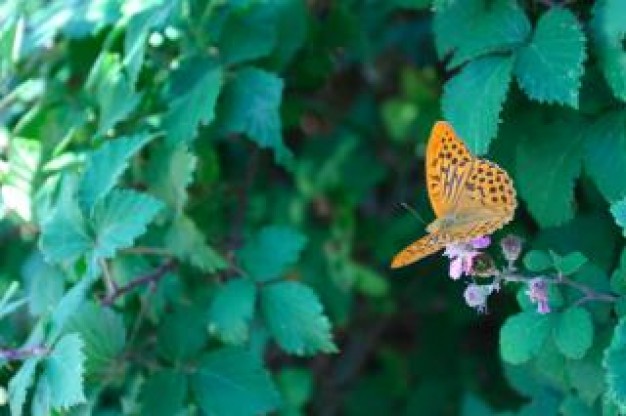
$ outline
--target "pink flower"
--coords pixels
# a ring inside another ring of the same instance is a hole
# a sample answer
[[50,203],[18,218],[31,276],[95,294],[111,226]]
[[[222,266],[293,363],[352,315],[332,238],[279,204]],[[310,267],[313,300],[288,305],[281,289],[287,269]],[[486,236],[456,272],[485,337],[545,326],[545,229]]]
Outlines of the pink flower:
[[526,292],[530,299],[533,303],[537,303],[537,307],[538,313],[542,314],[546,314],[550,312],[550,309],[548,301],[548,295],[547,291],[548,287],[548,283],[541,277],[537,277],[530,280],[528,284],[528,288]]
[[484,312],[486,309],[486,304],[488,296],[492,293],[492,289],[491,285],[478,285],[472,283],[467,286],[463,294],[466,304],[471,307],[476,309],[480,312]]
[[449,275],[452,279],[457,280],[463,275],[471,275],[473,263],[475,257],[481,253],[478,250],[488,247],[490,243],[490,236],[482,236],[474,239],[467,243],[455,244],[451,244],[447,245],[443,255],[451,259],[449,271]]

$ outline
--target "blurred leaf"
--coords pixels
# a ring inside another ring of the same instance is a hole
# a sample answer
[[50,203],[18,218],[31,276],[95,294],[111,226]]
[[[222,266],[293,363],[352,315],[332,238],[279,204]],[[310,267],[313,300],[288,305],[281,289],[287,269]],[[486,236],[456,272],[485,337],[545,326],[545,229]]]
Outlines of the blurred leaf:
[[27,392],[34,382],[35,373],[37,364],[41,361],[41,357],[31,357],[24,361],[20,368],[10,379],[8,385],[8,398],[11,414],[13,416],[22,416],[23,408],[26,398]]
[[590,407],[595,401],[599,397],[603,394],[606,388],[605,381],[605,373],[602,368],[601,364],[604,352],[604,344],[600,345],[596,343],[582,360],[573,360],[569,362],[567,368],[568,376],[571,381],[572,387],[576,389],[578,394]]
[[187,377],[179,371],[164,369],[149,376],[145,383],[143,384],[141,392],[142,414],[157,416],[169,416],[178,414],[184,407],[185,400],[187,393]]
[[308,33],[308,21],[309,15],[306,3],[302,0],[281,0],[271,4],[276,13],[274,25],[276,29],[276,44],[271,56],[271,61],[281,68],[285,67],[293,58],[306,41]]
[[485,57],[473,61],[467,65],[456,75],[445,84],[442,102],[443,112],[447,120],[451,122],[455,130],[474,154],[481,155],[487,152],[491,141],[496,135],[501,112],[510,83],[513,60],[507,57]]
[[108,377],[115,375],[116,361],[125,344],[126,332],[121,316],[110,309],[91,302],[86,302],[69,319],[65,333],[78,333],[81,337],[85,344],[84,351],[86,358],[85,368],[87,377],[97,380],[103,377]]
[[475,395],[471,393],[466,393],[463,399],[461,407],[461,416],[490,416],[494,415],[493,410],[480,398]]
[[251,277],[260,282],[264,282],[279,278],[282,274],[286,272],[287,268],[296,262],[307,241],[306,237],[296,230],[283,226],[266,226],[250,239],[238,253],[238,258],[242,267]]
[[37,141],[18,138],[10,138],[8,153],[8,163],[6,175],[2,172],[0,188],[3,210],[11,210],[18,214],[24,221],[28,222],[32,220],[33,191],[33,187],[39,167],[42,151],[41,144]]
[[82,207],[88,212],[92,210],[94,204],[106,196],[115,185],[128,166],[130,159],[147,143],[154,137],[146,134],[140,134],[132,136],[116,139],[105,142],[100,148],[89,155],[86,164],[86,168],[79,185],[78,196]]
[[562,403],[559,409],[560,413],[564,416],[592,416],[596,414],[595,412],[580,399],[574,396],[568,395]]
[[500,331],[500,353],[502,358],[507,362],[513,364],[521,364],[533,358],[538,352],[546,339],[552,328],[554,319],[551,315],[541,315],[533,311],[523,312],[508,317]]
[[583,62],[585,58],[585,36],[576,17],[568,9],[552,8],[541,16],[534,31],[532,39],[529,43],[516,52],[515,67],[515,74],[519,81],[521,87],[530,98],[543,102],[554,102],[578,108],[578,97],[583,71]]
[[571,359],[581,359],[592,345],[593,341],[594,327],[589,313],[584,309],[580,307],[571,307],[561,313],[554,328],[554,339],[557,346],[562,353],[567,357]]
[[626,294],[626,248],[622,249],[619,264],[612,273],[610,281],[611,289],[612,291],[621,295]]
[[617,0],[600,0],[594,3],[593,12],[593,17],[591,21],[591,29],[603,73],[615,96],[626,102],[626,52],[623,45],[624,34],[626,31],[626,22],[623,18],[626,14],[626,5],[623,1]]
[[213,273],[228,266],[225,259],[210,246],[205,241],[205,237],[192,220],[184,216],[177,216],[172,223],[165,236],[165,245],[170,250],[180,259],[189,263],[203,271]]
[[281,133],[281,121],[279,111],[282,96],[283,80],[271,73],[256,68],[248,67],[239,71],[233,80],[228,83],[225,88],[218,113],[220,117],[218,130],[221,135],[238,134],[244,134],[262,148],[269,148],[274,151],[275,159],[280,163],[286,163],[291,159],[292,155],[288,148],[284,145]]
[[165,316],[164,319],[158,329],[158,348],[161,355],[172,362],[177,363],[186,361],[194,357],[201,352],[207,341],[208,336],[206,328],[206,320],[203,313],[196,308],[190,307],[183,307]]
[[26,283],[29,311],[31,315],[38,316],[52,311],[56,306],[63,295],[65,286],[63,273],[57,267],[45,262],[39,252],[34,252],[24,264],[22,271],[22,275]]
[[304,408],[306,404],[310,399],[313,392],[314,384],[313,378],[311,373],[308,369],[292,368],[287,368],[281,370],[276,376],[276,381],[283,400],[283,404],[281,410],[283,414],[291,415],[304,414]]
[[606,371],[606,381],[608,389],[608,394],[611,399],[615,401],[621,411],[626,410],[626,321],[620,320],[614,330],[613,337],[609,346],[605,351],[603,362],[603,366]]
[[588,260],[582,253],[578,252],[569,253],[562,257],[551,251],[554,266],[561,274],[566,276],[571,275],[578,271]]
[[625,198],[611,204],[610,210],[614,218],[616,223],[622,228],[623,235],[626,236],[626,198]]
[[626,182],[620,179],[626,176],[626,111],[615,111],[606,113],[600,117],[590,126],[584,130],[586,143],[585,154],[585,168],[606,200],[613,201],[622,197],[626,191]]
[[532,250],[525,254],[523,260],[524,266],[530,271],[535,272],[539,272],[547,270],[553,266],[553,260],[549,254],[543,251],[539,250]]
[[298,355],[310,355],[320,352],[329,353],[338,351],[333,342],[328,319],[323,313],[323,308],[314,292],[306,286],[298,282],[285,281],[266,285],[261,291],[261,310],[265,323],[276,341],[286,352]]
[[[541,227],[546,227],[559,225],[571,219],[574,215],[574,209],[573,202],[575,181],[580,174],[583,154],[582,137],[580,133],[580,124],[576,120],[560,121],[549,125],[544,125],[540,132],[540,136],[529,136],[520,142],[517,155],[517,167],[516,174],[519,192],[526,202],[529,210]],[[550,140],[543,140],[546,135],[550,136]]]
[[171,102],[163,120],[163,126],[167,134],[167,143],[172,146],[182,143],[190,143],[196,138],[198,124],[209,125],[215,117],[215,108],[218,96],[222,88],[223,78],[223,70],[215,61],[206,59],[190,59],[181,66],[179,75],[172,78],[174,84],[171,88],[173,92],[178,91],[177,95],[169,94]]
[[82,403],[86,401],[84,393],[83,381],[85,356],[83,352],[84,344],[82,338],[77,334],[66,334],[56,344],[50,355],[45,359],[45,369],[42,376],[46,379],[50,389],[50,396],[52,407],[57,410],[66,409],[76,404]]
[[87,292],[94,283],[94,276],[88,276],[84,277],[77,283],[68,290],[60,300],[51,316],[51,323],[49,332],[47,338],[47,343],[53,343],[63,334],[67,324],[85,301],[87,296]]
[[235,416],[268,413],[278,408],[280,401],[280,397],[267,371],[259,365],[248,352],[237,348],[225,348],[204,355],[200,361],[196,372],[191,379],[191,386],[200,407],[205,413],[220,416]]
[[150,187],[150,192],[164,202],[178,214],[182,212],[187,202],[188,197],[187,192],[187,188],[193,181],[194,173],[196,169],[198,158],[184,146],[178,146],[174,148],[166,147],[161,147],[157,150],[155,155],[151,157],[148,171]]
[[224,342],[230,344],[240,345],[247,341],[249,336],[249,326],[254,314],[254,310],[256,298],[256,288],[254,282],[246,278],[238,278],[236,279],[231,279],[219,288],[211,305],[209,313],[209,330],[214,333]]

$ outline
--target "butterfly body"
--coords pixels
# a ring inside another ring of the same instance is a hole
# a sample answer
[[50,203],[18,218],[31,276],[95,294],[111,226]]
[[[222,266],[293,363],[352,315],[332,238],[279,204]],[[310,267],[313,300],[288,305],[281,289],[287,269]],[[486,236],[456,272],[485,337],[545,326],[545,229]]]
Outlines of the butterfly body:
[[515,192],[511,179],[505,171],[493,162],[478,158],[471,154],[465,145],[457,136],[449,123],[441,121],[435,124],[428,142],[426,157],[426,176],[429,198],[437,218],[425,228],[429,234],[411,244],[395,256],[391,264],[392,268],[403,267],[443,248],[448,244],[463,243],[494,232],[512,219],[517,204]]

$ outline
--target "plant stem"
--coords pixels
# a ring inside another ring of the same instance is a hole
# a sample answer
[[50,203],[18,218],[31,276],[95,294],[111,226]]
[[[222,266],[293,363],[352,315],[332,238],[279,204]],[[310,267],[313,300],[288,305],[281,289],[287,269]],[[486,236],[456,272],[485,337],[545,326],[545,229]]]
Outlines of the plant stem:
[[134,279],[123,286],[116,286],[112,292],[107,294],[101,301],[103,305],[108,306],[114,303],[116,299],[140,286],[151,283],[156,283],[170,271],[177,267],[177,263],[174,259],[170,259],[153,271]]
[[19,349],[0,349],[0,360],[13,361],[25,360],[25,359],[36,356],[43,356],[49,353],[49,349],[45,346],[41,345],[35,345],[37,346],[26,347]]

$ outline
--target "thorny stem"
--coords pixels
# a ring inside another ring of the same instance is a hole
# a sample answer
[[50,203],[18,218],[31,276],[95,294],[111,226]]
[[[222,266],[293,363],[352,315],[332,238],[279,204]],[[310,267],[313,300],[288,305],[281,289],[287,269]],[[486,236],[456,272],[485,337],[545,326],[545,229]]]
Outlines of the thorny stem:
[[37,346],[26,347],[19,349],[0,349],[0,360],[13,361],[24,360],[31,357],[38,356],[43,356],[48,354],[49,350],[46,346],[40,345],[35,345]]
[[153,271],[151,272],[136,278],[123,286],[115,286],[113,291],[107,294],[101,301],[103,305],[108,306],[114,303],[117,298],[131,291],[140,286],[151,283],[156,283],[170,271],[176,268],[177,263],[174,259],[170,259]]
[[117,286],[113,279],[112,278],[109,270],[105,260],[104,259],[100,259],[100,265],[103,272],[103,278],[105,285],[106,289],[107,297],[112,295],[117,290]]

